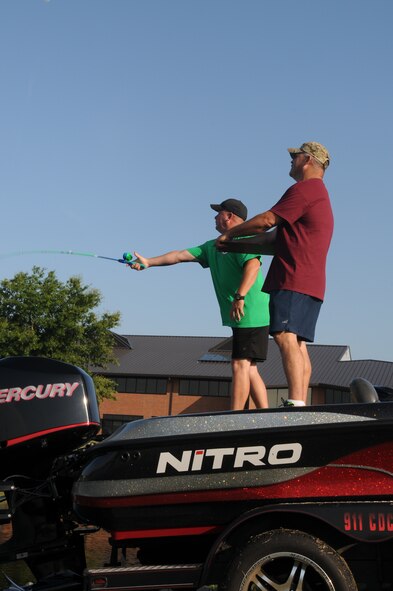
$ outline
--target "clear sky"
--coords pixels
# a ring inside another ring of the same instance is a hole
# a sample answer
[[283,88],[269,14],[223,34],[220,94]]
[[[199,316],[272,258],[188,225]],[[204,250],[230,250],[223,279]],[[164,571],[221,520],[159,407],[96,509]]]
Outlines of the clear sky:
[[326,144],[333,159],[325,177],[335,214],[335,231],[328,261],[328,288],[317,328],[316,343],[349,345],[354,359],[380,359],[393,361],[392,197],[393,123],[393,2],[389,0],[273,0],[0,0],[0,186],[2,210],[0,258],[0,279],[13,277],[18,271],[31,271],[33,264],[56,272],[61,281],[75,274],[103,294],[102,310],[121,311],[120,334],[230,336],[230,329],[222,327],[209,273],[194,263],[136,273],[115,262],[65,255],[37,254],[8,257],[1,255],[22,251],[46,249],[75,250],[116,257],[135,249],[147,257],[201,243],[216,236],[213,212],[208,205],[232,196],[247,203],[250,217],[271,207],[293,181],[288,175],[290,160],[286,148],[312,140]]

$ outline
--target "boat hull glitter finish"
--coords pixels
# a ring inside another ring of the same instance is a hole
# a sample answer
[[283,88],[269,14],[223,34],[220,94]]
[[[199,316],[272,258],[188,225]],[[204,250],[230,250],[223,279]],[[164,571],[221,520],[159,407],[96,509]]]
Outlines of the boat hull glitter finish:
[[[36,581],[22,586],[11,581],[8,590],[37,591],[135,591],[143,589],[204,590],[217,587],[229,591],[276,590],[287,591],[355,591],[360,588],[375,591],[393,588],[393,403],[380,400],[376,389],[360,377],[351,384],[353,402],[349,404],[160,417],[124,424],[108,437],[100,435],[99,410],[92,377],[75,366],[48,359],[16,357],[0,359],[0,527],[6,526],[11,533],[0,545],[0,564],[24,560]],[[87,568],[84,539],[101,528],[108,533],[108,561],[99,568]],[[137,553],[139,565],[121,566],[130,547]]]

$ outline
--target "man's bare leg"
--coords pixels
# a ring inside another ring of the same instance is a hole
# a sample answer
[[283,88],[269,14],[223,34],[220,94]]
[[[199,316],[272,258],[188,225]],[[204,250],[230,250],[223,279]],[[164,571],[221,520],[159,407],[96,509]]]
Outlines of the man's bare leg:
[[304,393],[305,359],[303,354],[296,334],[288,332],[280,332],[273,335],[274,339],[280,350],[284,371],[287,379],[288,387],[288,398],[297,401],[303,401]]
[[299,341],[300,349],[303,356],[304,364],[303,390],[303,400],[306,405],[307,403],[307,398],[309,385],[311,377],[312,369],[311,363],[307,348],[305,341]]
[[251,361],[248,359],[232,359],[232,393],[230,407],[231,410],[243,410],[250,393],[250,369]]
[[253,361],[250,366],[249,372],[250,378],[250,391],[251,397],[254,403],[256,408],[268,408],[268,403],[267,392],[265,384],[258,370],[257,364]]

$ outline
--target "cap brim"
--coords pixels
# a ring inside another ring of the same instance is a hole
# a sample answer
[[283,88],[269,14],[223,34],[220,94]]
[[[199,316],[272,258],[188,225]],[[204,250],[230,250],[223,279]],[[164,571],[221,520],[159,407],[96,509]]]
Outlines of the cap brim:
[[222,211],[222,208],[220,204],[210,204],[210,206],[214,211],[218,212]]
[[302,150],[298,148],[288,148],[287,151],[291,154],[302,153]]

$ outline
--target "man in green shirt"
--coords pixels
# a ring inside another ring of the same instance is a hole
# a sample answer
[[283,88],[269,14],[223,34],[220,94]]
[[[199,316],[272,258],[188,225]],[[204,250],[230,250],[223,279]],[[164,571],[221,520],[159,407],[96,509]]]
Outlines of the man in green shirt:
[[[268,408],[266,387],[258,371],[256,362],[266,360],[269,329],[269,295],[261,291],[263,280],[260,272],[261,256],[256,254],[228,253],[218,251],[215,246],[215,238],[198,246],[182,250],[172,251],[156,257],[146,258],[135,252],[136,260],[129,266],[136,270],[143,270],[155,266],[164,266],[187,262],[198,262],[204,268],[209,268],[220,309],[223,326],[231,326],[233,334],[232,363],[232,385],[231,410],[243,410],[250,394],[257,408]],[[238,199],[228,199],[219,204],[212,204],[211,208],[217,212],[215,219],[217,231],[221,234],[244,222],[247,217],[247,207]]]

